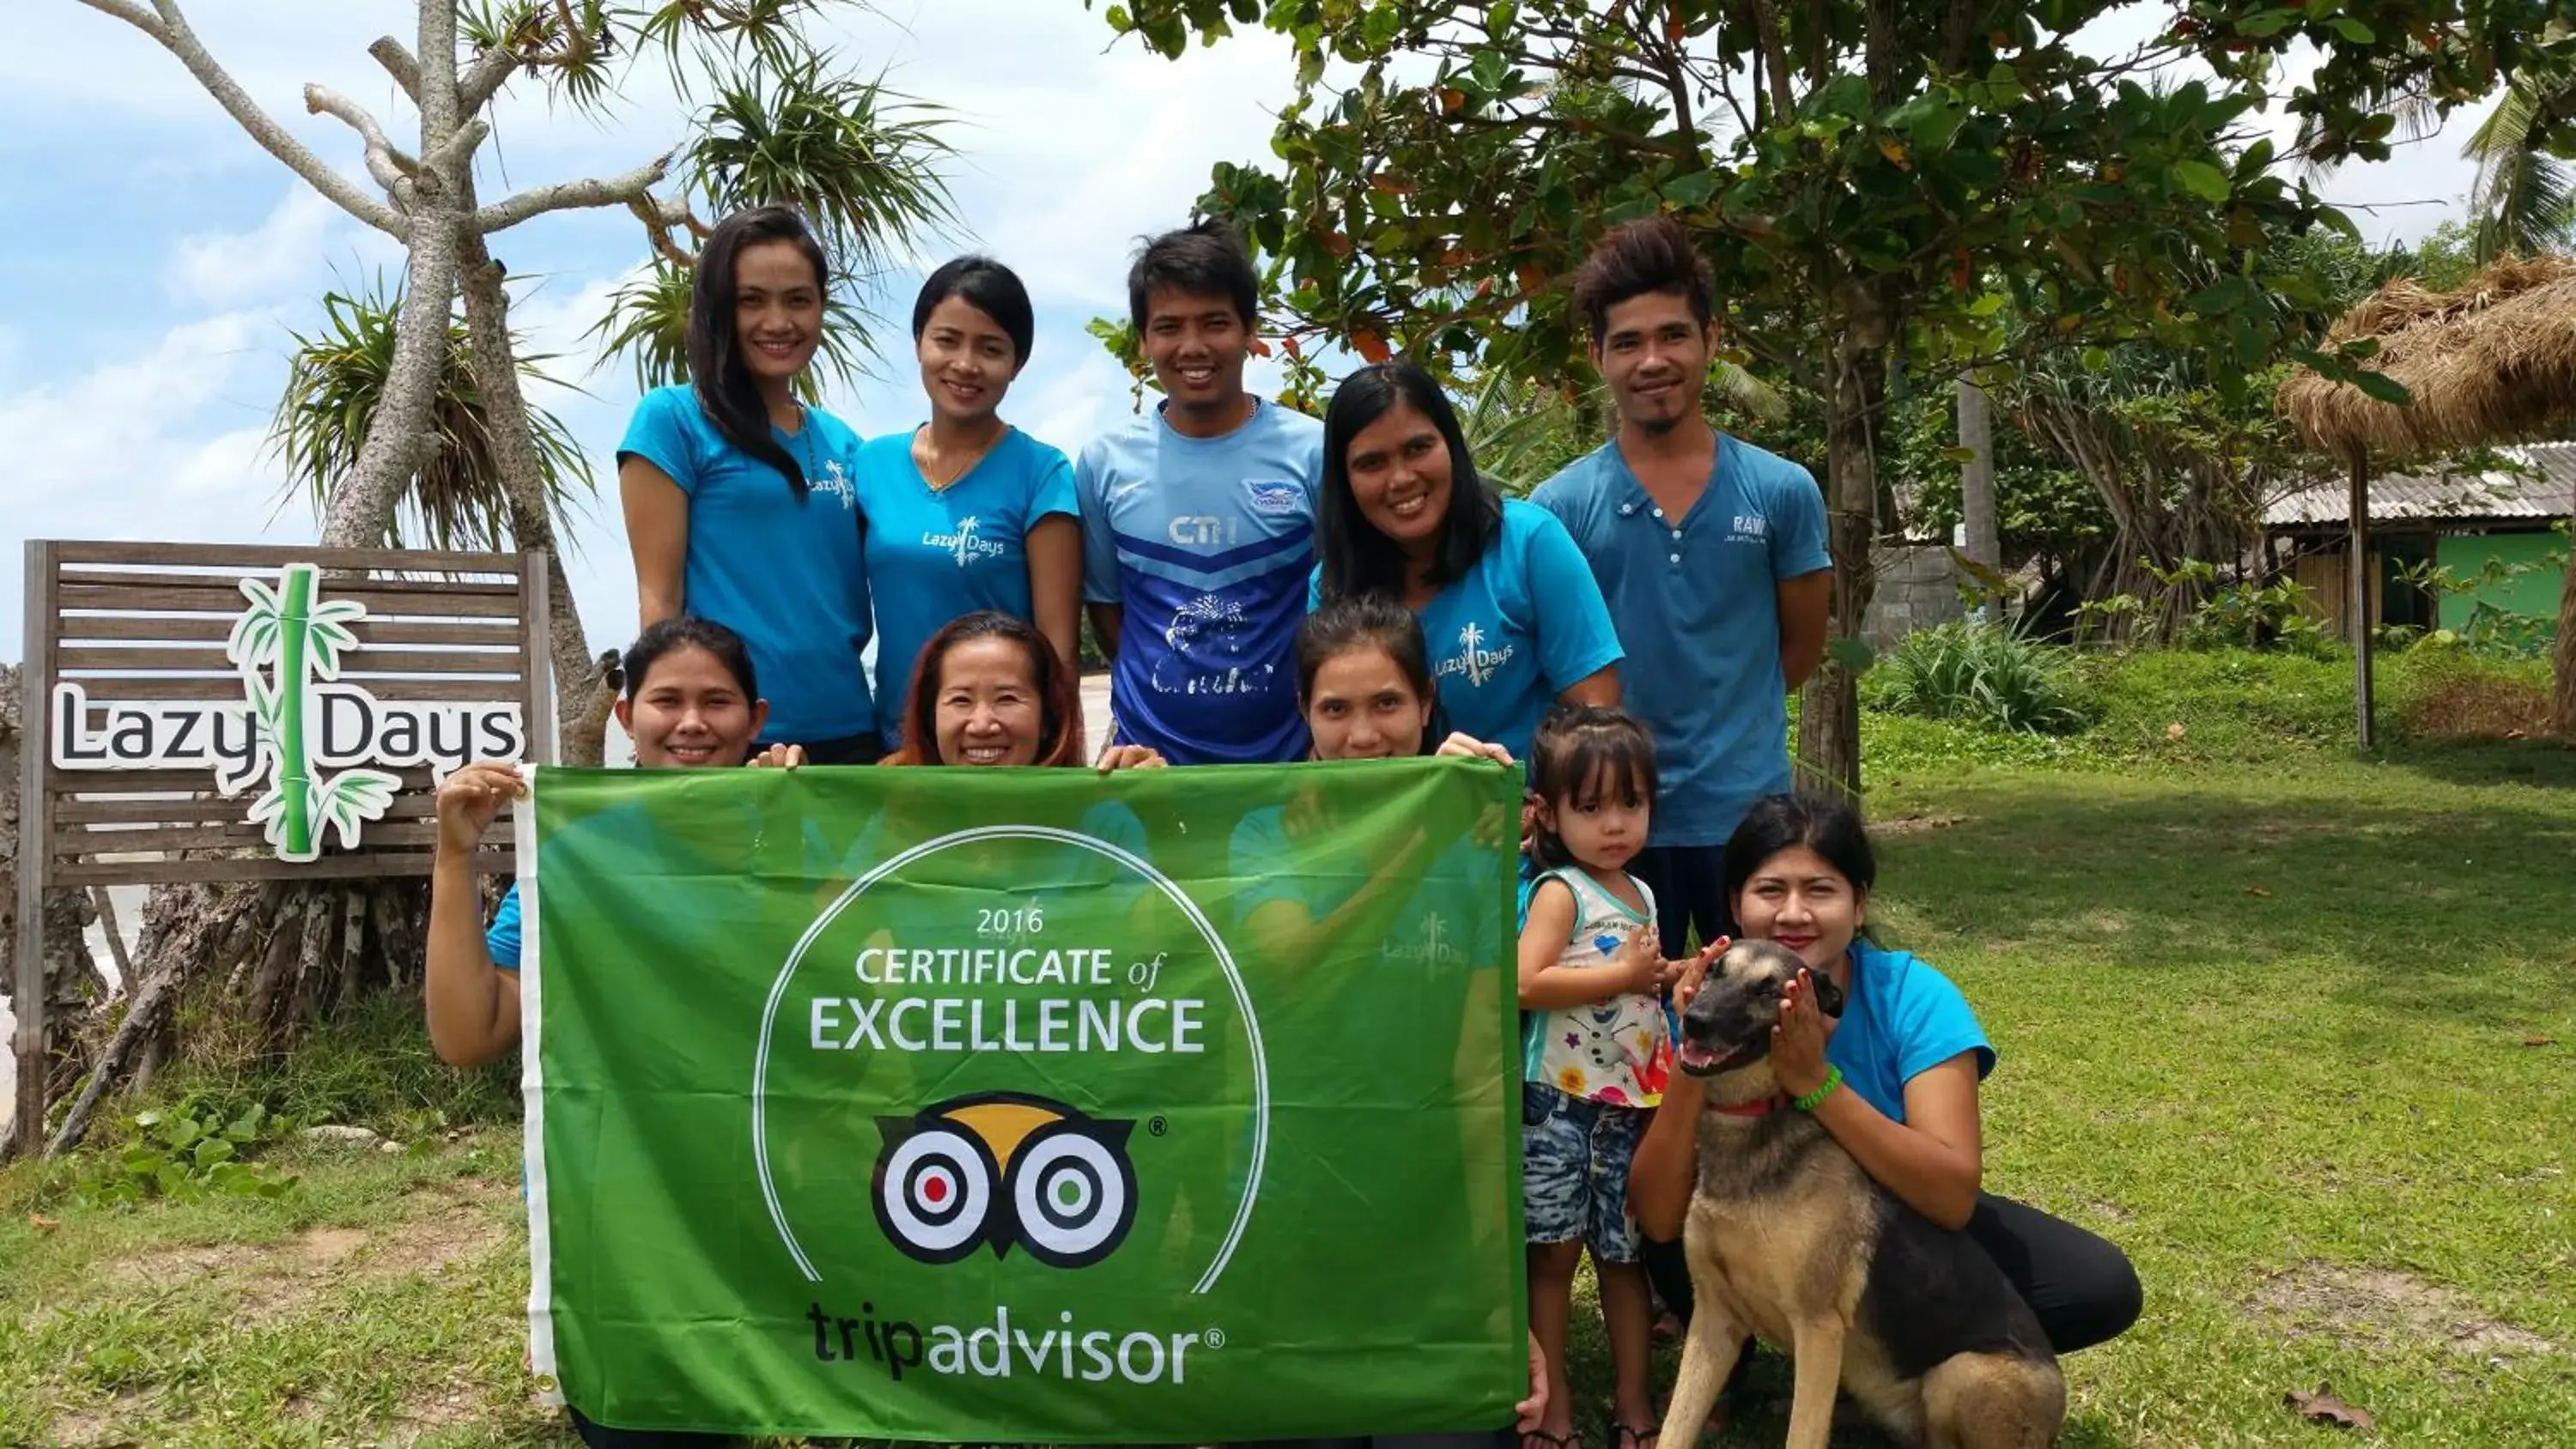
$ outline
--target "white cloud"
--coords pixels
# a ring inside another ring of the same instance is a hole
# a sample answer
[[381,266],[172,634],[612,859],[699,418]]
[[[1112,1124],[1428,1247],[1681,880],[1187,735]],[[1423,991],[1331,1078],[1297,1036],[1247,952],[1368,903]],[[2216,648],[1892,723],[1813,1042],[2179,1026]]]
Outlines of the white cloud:
[[[264,453],[266,403],[282,373],[283,338],[274,314],[242,310],[174,327],[145,353],[110,361],[75,377],[0,395],[0,456],[11,464],[0,476],[0,510],[21,538],[179,539],[240,542],[311,537],[313,524],[299,503],[271,518],[282,472]],[[0,551],[0,594],[11,606],[0,622],[9,640],[18,635],[23,551],[13,546]]]
[[175,244],[163,280],[173,299],[192,305],[223,307],[270,300],[290,292],[311,273],[335,222],[342,216],[335,205],[299,181],[294,183],[265,222],[249,232],[209,232],[182,236]]

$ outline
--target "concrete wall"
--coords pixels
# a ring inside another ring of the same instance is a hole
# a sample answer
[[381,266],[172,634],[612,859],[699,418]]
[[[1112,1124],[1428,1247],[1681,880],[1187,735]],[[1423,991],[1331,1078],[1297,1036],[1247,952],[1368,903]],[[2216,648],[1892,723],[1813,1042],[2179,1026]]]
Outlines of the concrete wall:
[[1928,545],[1899,546],[1881,552],[1876,590],[1864,620],[1862,634],[1874,649],[1885,650],[1912,631],[1963,618],[1965,611],[1958,594],[1956,565],[1947,547]]

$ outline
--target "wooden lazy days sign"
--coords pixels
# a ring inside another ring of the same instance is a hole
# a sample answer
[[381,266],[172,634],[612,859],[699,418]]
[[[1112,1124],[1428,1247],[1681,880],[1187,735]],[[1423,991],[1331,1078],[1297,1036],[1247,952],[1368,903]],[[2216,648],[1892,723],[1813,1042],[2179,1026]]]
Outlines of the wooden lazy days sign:
[[[41,1020],[41,900],[62,886],[426,875],[436,837],[434,782],[471,759],[553,759],[545,554],[37,541],[26,544],[22,789],[16,957],[21,1132],[42,1121]],[[509,870],[506,834],[477,858],[478,870]]]

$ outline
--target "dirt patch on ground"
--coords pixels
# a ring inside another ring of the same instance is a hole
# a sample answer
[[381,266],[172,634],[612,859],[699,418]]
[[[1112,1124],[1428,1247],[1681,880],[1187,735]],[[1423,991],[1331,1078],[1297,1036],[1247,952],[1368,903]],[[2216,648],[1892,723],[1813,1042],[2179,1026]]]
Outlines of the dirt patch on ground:
[[2561,1354],[2561,1347],[2533,1333],[2486,1316],[2462,1293],[2417,1275],[2397,1270],[2341,1265],[2310,1260],[2272,1277],[2253,1295],[2253,1307],[2282,1323],[2293,1337],[2318,1333],[2370,1347],[2393,1348],[2436,1343],[2459,1355],[2485,1359],[2508,1359]]
[[1882,838],[1923,833],[1954,827],[1965,822],[1969,817],[1953,813],[1927,813],[1918,812],[1891,819],[1874,820],[1869,824],[1869,831],[1875,837]]
[[241,1313],[254,1320],[295,1310],[333,1285],[436,1274],[493,1248],[507,1238],[516,1195],[510,1184],[471,1178],[425,1185],[405,1195],[405,1217],[367,1228],[328,1226],[310,1228],[276,1243],[183,1246],[139,1254],[111,1263],[108,1277],[117,1286],[149,1290],[207,1278],[220,1279],[237,1298]]
[[79,1412],[60,1414],[52,1422],[46,1442],[62,1449],[139,1449],[141,1441],[131,1437],[124,1427],[136,1421],[146,1400],[140,1395],[121,1394],[108,1404]]

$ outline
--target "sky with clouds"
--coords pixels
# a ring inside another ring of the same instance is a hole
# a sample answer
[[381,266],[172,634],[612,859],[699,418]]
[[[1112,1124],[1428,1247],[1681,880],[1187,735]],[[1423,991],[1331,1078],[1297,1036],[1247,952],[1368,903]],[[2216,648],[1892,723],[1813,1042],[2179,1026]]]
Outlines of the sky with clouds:
[[[337,212],[249,140],[164,51],[127,26],[69,0],[17,0],[0,69],[0,327],[0,658],[19,654],[22,539],[42,537],[302,542],[317,526],[300,500],[278,507],[280,465],[264,444],[294,331],[315,325],[323,293],[400,267],[394,244]],[[1294,89],[1286,43],[1255,31],[1169,63],[1115,37],[1082,0],[889,0],[874,17],[853,12],[840,43],[898,89],[957,113],[952,179],[963,227],[889,278],[879,309],[899,322],[926,266],[969,246],[996,254],[1023,274],[1039,304],[1037,344],[1004,414],[1070,452],[1132,406],[1127,377],[1082,330],[1087,319],[1124,309],[1123,272],[1138,236],[1183,222],[1214,161],[1266,159],[1272,114]],[[595,649],[621,640],[633,616],[631,576],[614,497],[612,453],[636,390],[623,366],[597,367],[580,337],[645,253],[633,219],[613,210],[546,216],[494,239],[494,251],[522,282],[513,316],[570,386],[541,392],[592,458],[604,491],[577,528],[571,576]],[[409,35],[409,0],[191,0],[190,21],[247,92],[315,152],[361,177],[353,134],[302,109],[302,86],[315,81],[375,109],[399,139],[412,128],[364,46],[386,31]],[[534,93],[503,99],[483,192],[628,169],[677,140],[688,108],[666,89],[631,89],[604,118],[555,115]],[[2455,210],[2471,176],[2456,154],[2475,117],[2455,117],[2444,133],[2381,165],[2348,167],[2322,185],[2375,240],[2417,237]],[[907,347],[871,379],[838,389],[828,402],[867,435],[905,428],[924,414]],[[2152,26],[2143,8],[2106,26],[2141,33]]]

